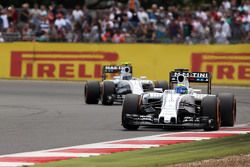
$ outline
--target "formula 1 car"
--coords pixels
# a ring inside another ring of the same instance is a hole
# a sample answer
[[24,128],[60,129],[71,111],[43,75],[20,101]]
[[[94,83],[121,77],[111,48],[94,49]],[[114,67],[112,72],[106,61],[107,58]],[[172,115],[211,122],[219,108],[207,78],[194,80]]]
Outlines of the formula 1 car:
[[[145,92],[140,95],[130,94],[125,97],[122,108],[122,124],[125,129],[132,130],[137,130],[141,126],[153,126],[174,127],[202,128],[205,130],[218,130],[222,126],[234,126],[236,118],[236,100],[234,95],[230,93],[220,93],[216,95],[211,95],[211,74],[207,72],[190,72],[185,69],[179,69],[170,72],[169,84],[170,88],[161,93],[157,92]],[[189,87],[189,83],[207,83],[207,94],[202,94],[200,89],[194,89]]]
[[[155,81],[147,80],[145,76],[141,76],[140,78],[136,78],[132,77],[132,66],[129,64],[126,64],[118,66],[113,65],[109,66],[103,66],[102,73],[102,80],[101,82],[97,81],[87,81],[85,85],[84,91],[85,103],[88,104],[98,104],[99,100],[100,100],[103,105],[111,105],[115,102],[122,103],[126,94],[130,94],[131,93],[139,95],[147,91],[152,91],[158,88],[163,89],[163,90],[168,89],[168,85],[167,81]],[[110,74],[108,73],[114,74],[112,75],[119,74],[118,76],[114,76],[112,80],[107,80],[107,74]]]

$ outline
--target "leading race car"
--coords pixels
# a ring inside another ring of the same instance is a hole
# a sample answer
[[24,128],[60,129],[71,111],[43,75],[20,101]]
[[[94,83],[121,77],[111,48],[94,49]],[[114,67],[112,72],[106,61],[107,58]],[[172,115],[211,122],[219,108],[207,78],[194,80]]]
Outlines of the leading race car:
[[[143,76],[139,78],[132,77],[132,66],[129,64],[122,64],[124,65],[117,66],[113,65],[109,66],[103,66],[102,74],[102,80],[101,82],[97,81],[87,81],[85,85],[84,91],[85,103],[88,104],[98,104],[99,100],[104,105],[111,105],[115,102],[122,103],[126,94],[130,94],[131,93],[139,95],[147,91],[151,91],[155,90],[155,88],[167,89],[168,85],[167,81],[155,81],[147,80],[145,76]],[[108,73],[114,74],[112,75],[118,74],[118,76],[114,76],[112,80],[107,80],[107,74],[110,74]]]
[[[205,130],[218,130],[222,126],[234,126],[236,118],[236,100],[234,95],[230,93],[220,93],[216,95],[211,95],[211,74],[207,72],[188,72],[188,70],[182,69],[178,69],[170,72],[170,88],[161,93],[155,92],[145,92],[140,95],[130,94],[125,97],[122,110],[122,124],[125,129],[132,130],[137,130],[141,126],[151,126],[174,127],[181,127],[202,128]],[[190,82],[201,83],[207,83],[207,93],[203,94],[200,89],[194,89],[189,87]]]

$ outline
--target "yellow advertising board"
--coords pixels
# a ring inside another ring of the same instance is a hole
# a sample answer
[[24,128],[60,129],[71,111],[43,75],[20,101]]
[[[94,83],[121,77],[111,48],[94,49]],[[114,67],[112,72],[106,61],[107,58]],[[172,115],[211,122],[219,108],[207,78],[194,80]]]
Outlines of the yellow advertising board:
[[250,44],[232,45],[176,45],[154,44],[87,44],[65,43],[32,43],[18,42],[16,43],[4,43],[0,44],[1,55],[0,58],[0,77],[7,79],[23,79],[46,80],[101,80],[102,65],[111,65],[120,64],[123,62],[130,62],[133,66],[133,71],[135,76],[146,76],[150,79],[157,80],[168,80],[168,75],[170,71],[176,68],[187,68],[193,71],[208,71],[213,73],[213,83],[218,84],[243,85],[250,85]]

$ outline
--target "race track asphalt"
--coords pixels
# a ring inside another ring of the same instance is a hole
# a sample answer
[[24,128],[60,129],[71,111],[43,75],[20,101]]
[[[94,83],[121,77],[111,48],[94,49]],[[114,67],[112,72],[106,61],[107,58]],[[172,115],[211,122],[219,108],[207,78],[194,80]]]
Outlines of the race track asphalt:
[[[48,81],[27,81],[5,80],[0,80],[0,155],[13,153],[33,151],[63,147],[86,144],[135,137],[159,134],[168,132],[168,130],[153,128],[142,128],[138,131],[125,131],[121,125],[121,105],[108,106],[98,105],[86,105],[83,100],[84,86],[84,82],[70,82]],[[237,124],[250,123],[250,87],[233,87],[213,86],[213,93],[220,92],[231,92],[235,94],[237,99]]]

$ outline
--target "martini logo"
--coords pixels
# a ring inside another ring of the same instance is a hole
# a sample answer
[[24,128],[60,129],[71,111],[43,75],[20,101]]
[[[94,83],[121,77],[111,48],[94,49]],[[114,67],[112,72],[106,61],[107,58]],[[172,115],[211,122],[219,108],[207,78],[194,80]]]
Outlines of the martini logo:
[[111,52],[59,52],[55,51],[51,52],[43,51],[34,51],[36,52],[28,51],[15,51],[11,53],[11,57],[10,76],[13,77],[23,78],[24,77],[30,78],[49,79],[87,79],[94,78],[96,79],[101,78],[102,72],[102,66],[108,64],[116,64],[118,60],[118,54]]
[[206,72],[196,72],[188,73],[190,72],[185,72],[179,73],[181,72],[175,72],[173,75],[173,77],[176,77],[180,75],[183,75],[187,77],[202,78],[208,78],[208,73]]
[[218,80],[229,80],[227,81],[234,80],[250,80],[250,53],[193,53],[192,56],[192,71],[205,71],[210,72],[212,73],[214,78]]

